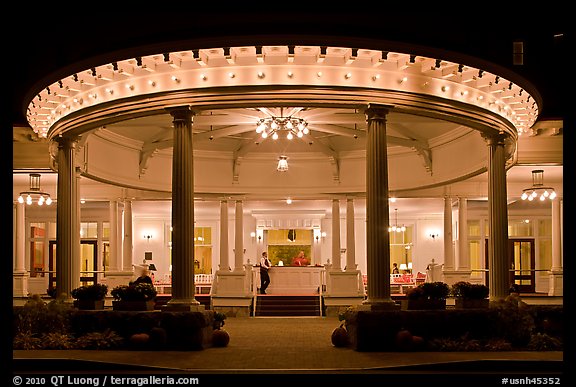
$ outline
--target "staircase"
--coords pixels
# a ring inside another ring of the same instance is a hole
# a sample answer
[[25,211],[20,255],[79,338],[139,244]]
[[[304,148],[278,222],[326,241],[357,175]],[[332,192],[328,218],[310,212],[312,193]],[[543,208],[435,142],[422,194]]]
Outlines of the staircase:
[[321,298],[317,295],[271,295],[258,295],[255,299],[255,316],[323,316]]

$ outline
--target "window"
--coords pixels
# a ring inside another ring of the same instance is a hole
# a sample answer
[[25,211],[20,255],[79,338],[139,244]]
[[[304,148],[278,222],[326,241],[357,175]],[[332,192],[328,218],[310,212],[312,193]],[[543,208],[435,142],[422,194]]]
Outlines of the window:
[[98,223],[96,222],[81,222],[80,227],[80,237],[83,238],[96,238],[98,237],[97,228]]
[[403,232],[390,232],[390,269],[392,272],[392,263],[397,263],[399,268],[404,263],[408,268],[412,261],[412,256],[413,234],[413,226],[406,226],[406,230]]

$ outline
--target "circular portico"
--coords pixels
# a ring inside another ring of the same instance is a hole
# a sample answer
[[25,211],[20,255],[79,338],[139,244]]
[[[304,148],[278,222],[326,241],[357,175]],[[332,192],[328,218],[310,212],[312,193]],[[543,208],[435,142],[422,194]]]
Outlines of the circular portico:
[[[418,189],[438,187],[489,171],[494,228],[499,230],[491,256],[495,258],[505,245],[497,239],[506,238],[505,221],[505,167],[514,163],[517,136],[531,127],[538,115],[538,96],[530,85],[514,75],[469,63],[410,53],[357,48],[285,45],[192,49],[125,58],[79,70],[44,87],[29,103],[28,120],[34,131],[59,143],[57,167],[59,173],[75,168],[61,168],[64,164],[75,165],[70,156],[76,147],[76,162],[82,175],[111,184],[169,194],[193,214],[184,224],[193,224],[194,197],[218,198],[231,197],[243,200],[284,197],[288,186],[292,195],[314,198],[335,195],[347,197],[367,196],[368,303],[389,304],[389,262],[374,259],[378,253],[386,256],[389,192],[405,193]],[[260,120],[291,117],[305,121],[309,132],[288,140],[287,131],[277,130],[278,140],[256,131]],[[180,276],[175,274],[175,296],[184,304],[191,303],[188,268],[177,254],[173,258],[183,264]],[[492,281],[496,297],[507,292],[505,272]],[[68,172],[69,188],[62,193],[71,199],[61,207],[75,206],[73,179]],[[280,155],[288,158],[289,171],[275,170]],[[181,220],[182,209],[173,213],[173,224]],[[74,210],[62,215],[74,223]],[[185,240],[186,230],[180,229],[181,239]]]

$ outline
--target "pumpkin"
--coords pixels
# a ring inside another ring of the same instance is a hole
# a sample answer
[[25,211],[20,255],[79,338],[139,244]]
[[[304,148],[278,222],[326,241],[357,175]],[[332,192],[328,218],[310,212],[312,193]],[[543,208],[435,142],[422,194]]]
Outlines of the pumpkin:
[[336,347],[344,347],[348,345],[348,332],[346,328],[345,328],[342,323],[339,327],[335,328],[333,332],[332,331],[331,340],[332,344]]
[[230,338],[228,332],[222,329],[218,329],[213,331],[212,336],[212,342],[213,346],[218,347],[225,347],[229,344]]
[[136,333],[131,335],[129,340],[131,344],[135,345],[136,346],[142,346],[148,343],[150,336],[146,333]]
[[423,346],[424,342],[424,338],[420,336],[413,335],[412,340],[414,347],[418,348]]
[[398,349],[403,350],[409,350],[412,348],[413,344],[413,336],[411,332],[406,329],[402,329],[396,333],[396,345]]

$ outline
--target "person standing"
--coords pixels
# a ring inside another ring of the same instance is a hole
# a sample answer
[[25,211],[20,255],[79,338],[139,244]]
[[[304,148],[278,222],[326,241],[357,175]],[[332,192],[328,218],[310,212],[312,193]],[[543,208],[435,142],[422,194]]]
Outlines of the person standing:
[[267,252],[263,252],[262,255],[260,265],[260,277],[261,281],[260,294],[266,294],[266,290],[270,283],[270,279],[269,274],[268,272],[271,266],[270,262],[267,256]]
[[393,274],[399,274],[399,271],[397,263],[393,263],[392,275]]
[[136,285],[142,283],[153,285],[153,281],[149,274],[148,265],[141,265],[139,266],[140,272],[139,276],[133,281],[130,281],[129,285]]

